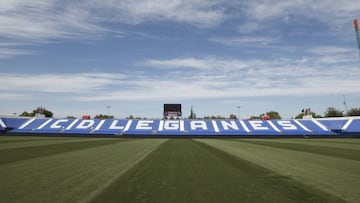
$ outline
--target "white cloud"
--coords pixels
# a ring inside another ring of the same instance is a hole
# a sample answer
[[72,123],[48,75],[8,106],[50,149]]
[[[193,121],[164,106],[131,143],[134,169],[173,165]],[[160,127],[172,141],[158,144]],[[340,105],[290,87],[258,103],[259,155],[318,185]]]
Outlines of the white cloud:
[[[340,68],[337,62],[329,63],[324,63],[321,58],[292,59],[286,58],[271,60],[231,59],[211,57],[203,58],[178,58],[166,60],[148,60],[147,65],[151,68],[157,68],[161,66],[161,71],[153,75],[130,72],[124,73],[101,73],[53,74],[14,74],[6,73],[0,74],[0,95],[6,95],[10,98],[32,98],[38,95],[48,98],[55,98],[76,101],[118,101],[163,100],[167,98],[190,99],[217,99],[262,96],[307,95],[329,95],[335,92],[359,94],[360,83],[358,79],[360,75],[358,68],[348,63],[343,63]],[[337,50],[341,53],[343,49],[334,47],[333,50]],[[338,52],[334,51],[332,57],[337,57]]]
[[31,41],[45,41],[55,39],[80,37],[102,33],[110,31],[101,26],[101,22],[117,22],[131,24],[136,24],[151,21],[171,21],[192,24],[196,26],[207,27],[216,25],[220,23],[226,18],[223,9],[215,7],[222,1],[207,1],[203,0],[189,1],[183,1],[177,0],[171,1],[163,0],[149,1],[145,0],[129,1],[120,0],[116,1],[91,0],[89,1],[43,1],[15,0],[13,1],[3,1],[0,5],[0,37],[15,39],[21,39]]
[[277,42],[278,41],[277,39],[273,37],[263,36],[243,36],[245,37],[226,38],[213,38],[209,39],[210,41],[218,43],[229,46],[244,46],[261,47],[268,46]]
[[137,24],[150,21],[169,21],[192,24],[193,25],[203,27],[210,27],[220,23],[226,19],[226,15],[223,9],[219,6],[224,1],[220,0],[174,0],[170,1],[166,0],[154,0],[152,1],[144,0],[106,1],[98,0],[91,0],[93,1],[88,1],[86,5],[91,9],[100,9],[108,12],[109,16],[104,15],[98,16],[107,21],[119,22],[131,24]]
[[306,51],[314,56],[312,56],[312,57],[317,59],[317,63],[320,64],[326,65],[331,64],[337,64],[338,68],[340,68],[345,64],[350,62],[354,62],[358,57],[357,55],[356,57],[356,50],[349,48],[340,47],[332,46],[320,46],[312,48],[311,48]]
[[8,1],[6,0],[1,2],[0,7],[0,58],[9,58],[19,55],[36,53],[36,51],[26,50],[23,46],[45,43],[61,39],[87,38],[97,36],[98,34],[106,32],[107,30],[93,22],[89,21],[89,16],[91,15],[88,11],[74,7],[71,5],[60,1],[50,0],[28,1],[30,0],[20,0]]
[[[111,31],[103,26],[102,22],[113,23],[138,24],[148,22],[162,22],[166,21],[190,24],[199,27],[214,27],[229,19],[241,17],[245,17],[244,23],[239,25],[241,33],[251,33],[258,30],[262,21],[268,21],[274,18],[289,19],[289,16],[294,16],[298,18],[313,18],[329,25],[347,21],[357,14],[360,9],[360,6],[356,0],[350,0],[343,2],[333,0],[317,1],[305,0],[285,1],[287,0],[253,1],[241,2],[221,0],[155,0],[151,1],[145,0],[103,0],[69,1],[45,0],[34,1],[26,0],[6,0],[1,2],[0,7],[0,38],[22,39],[29,41],[46,41],[56,39],[87,37],[104,33]],[[336,19],[329,19],[329,16],[336,16]],[[233,12],[227,12],[230,10],[236,10]]]
[[[207,101],[248,100],[255,101],[257,96],[261,100],[280,96],[291,97],[296,96],[312,98],[324,95],[345,94],[359,94],[359,69],[350,65],[345,65],[340,68],[332,63],[325,66],[313,58],[295,60],[291,59],[265,60],[229,59],[210,57],[208,58],[188,58],[192,60],[198,60],[198,63],[210,65],[208,69],[200,68],[189,69],[184,67],[190,65],[186,58],[164,60],[164,62],[171,61],[177,61],[176,65],[169,63],[169,69],[164,66],[159,74],[150,75],[132,72],[115,74],[100,72],[96,73],[58,74],[0,74],[0,96],[3,102],[20,102],[25,99],[27,105],[51,104],[53,106],[68,104],[73,107],[63,107],[60,112],[68,112],[70,108],[75,111],[67,114],[88,112],[84,108],[95,114],[100,114],[96,108],[103,108],[106,113],[105,105],[123,102],[123,106],[117,110],[122,112],[134,103],[141,103],[142,106],[167,101],[187,102],[196,100],[202,102]],[[218,66],[210,66],[215,63],[229,68],[218,68]],[[140,107],[134,107],[131,111],[134,111]],[[5,110],[11,113],[17,110]],[[259,111],[256,107],[252,111]],[[212,112],[211,107],[207,112]],[[78,110],[76,106],[82,106]],[[275,98],[272,102],[277,103]],[[187,74],[189,70],[191,74]],[[256,97],[252,99],[248,97]]]
[[[198,27],[215,27],[230,19],[241,19],[241,23],[236,27],[241,34],[250,34],[262,29],[267,31],[261,36],[233,37],[228,38],[216,37],[210,38],[211,41],[230,46],[239,46],[243,45],[256,46],[268,46],[280,40],[267,35],[268,31],[277,31],[279,22],[293,23],[292,19],[296,19],[301,22],[309,20],[321,22],[337,32],[346,26],[351,27],[350,22],[352,18],[356,17],[360,7],[356,0],[349,0],[344,2],[329,0],[314,2],[310,0],[297,0],[293,1],[277,0],[262,1],[258,0],[243,2],[220,0],[156,0],[152,1],[144,0],[92,0],[68,1],[46,0],[33,1],[27,0],[3,0],[0,5],[0,45],[5,42],[37,44],[62,39],[93,38],[109,33],[118,34],[122,37],[126,31],[118,30],[112,26],[106,27],[110,23],[120,23],[132,25],[151,22],[171,22],[187,24]],[[2,47],[1,59],[24,54],[32,53],[22,47],[15,46],[11,49]]]
[[97,33],[104,30],[88,21],[88,16],[90,15],[87,11],[78,9],[69,5],[59,3],[55,1],[7,1],[1,3],[0,10],[0,27],[2,28],[0,31],[0,36],[4,38],[21,40],[29,42],[36,42],[62,38],[72,38],[77,35],[84,33]]
[[25,55],[34,54],[34,51],[25,50],[13,48],[4,48],[0,46],[0,59],[9,58],[20,55]]
[[29,99],[29,96],[27,95],[15,93],[7,92],[3,92],[5,93],[0,92],[0,96],[2,101],[13,101],[24,100]]
[[288,20],[289,16],[293,16],[301,20],[310,19],[319,21],[329,26],[337,29],[349,23],[345,23],[352,20],[352,18],[356,17],[360,9],[360,5],[357,0],[338,1],[334,0],[324,0],[320,1],[306,0],[295,0],[291,1],[281,0],[270,0],[266,1],[259,0],[249,1],[244,3],[246,16],[254,20],[263,21],[267,21],[272,20],[275,18]]
[[[351,58],[347,58],[343,59],[341,68],[337,60],[326,61],[321,57],[294,59],[287,58],[271,60],[252,60],[226,59],[210,57],[211,58],[197,58],[164,60],[162,61],[158,60],[156,64],[161,64],[162,68],[169,71],[186,72],[185,68],[193,68],[199,71],[191,76],[187,76],[186,80],[180,80],[178,86],[195,85],[187,87],[194,92],[193,97],[208,95],[218,98],[225,97],[263,96],[278,95],[325,95],[334,93],[334,91],[348,93],[359,93],[358,87],[360,84],[357,78],[360,76],[357,71],[358,67],[354,67],[351,62]],[[342,56],[334,50],[345,51],[343,48],[334,48],[332,54],[327,57],[337,59]],[[194,61],[194,63],[189,63],[189,61]],[[178,95],[183,96],[186,93]],[[150,63],[148,65],[155,65]]]
[[[190,0],[185,1],[179,0],[157,0],[153,1],[143,0],[106,0],[68,1],[46,0],[33,1],[29,0],[6,0],[1,2],[0,7],[0,45],[11,41],[15,44],[37,44],[66,39],[90,38],[94,38],[110,33],[123,37],[126,31],[118,30],[112,27],[108,27],[104,24],[113,23],[123,23],[133,25],[148,22],[165,22],[163,21],[182,23],[188,24],[199,27],[212,27],[218,25],[228,17],[220,5],[224,2],[221,0]],[[22,47],[15,46],[11,49],[1,48],[0,58],[7,58],[16,56],[22,54],[31,54],[31,51],[25,51]]]
[[261,25],[260,27],[259,23],[251,22],[247,23],[245,23],[239,26],[239,30],[238,28],[239,33],[246,34],[252,33],[261,29]]
[[180,59],[162,60],[157,60],[153,59],[149,60],[145,63],[145,65],[152,66],[156,68],[188,68],[201,69],[205,69],[209,68],[209,63],[207,63],[207,61],[199,59],[193,58],[184,58]]
[[314,47],[309,49],[308,52],[313,54],[320,55],[331,55],[338,54],[349,53],[354,52],[354,50],[349,48],[340,47],[332,46],[321,46],[317,47]]
[[100,90],[107,85],[115,84],[114,85],[123,83],[124,75],[120,74],[91,73],[65,74],[20,74],[2,73],[0,76],[0,90],[6,92],[16,92],[26,94],[32,94],[38,92],[53,94],[62,93],[76,93],[80,94],[85,93],[89,93]]

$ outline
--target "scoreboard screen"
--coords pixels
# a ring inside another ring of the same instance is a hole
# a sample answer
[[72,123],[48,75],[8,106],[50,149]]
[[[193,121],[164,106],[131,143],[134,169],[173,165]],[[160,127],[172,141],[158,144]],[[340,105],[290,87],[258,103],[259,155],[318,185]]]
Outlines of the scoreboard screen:
[[172,112],[175,113],[175,112],[178,113],[179,111],[179,113],[183,112],[181,110],[181,104],[164,104],[164,113]]

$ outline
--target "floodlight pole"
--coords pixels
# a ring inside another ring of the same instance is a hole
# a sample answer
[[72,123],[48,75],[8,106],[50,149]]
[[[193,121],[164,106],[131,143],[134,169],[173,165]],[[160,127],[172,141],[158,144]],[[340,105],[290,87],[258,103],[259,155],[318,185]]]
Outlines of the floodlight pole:
[[111,107],[109,104],[107,107],[106,105],[107,111],[107,116],[109,116],[109,110]]
[[238,112],[238,118],[240,121],[240,110],[241,106],[237,106]]
[[348,112],[347,103],[345,95],[342,95],[344,100],[343,99],[343,103],[346,113]]

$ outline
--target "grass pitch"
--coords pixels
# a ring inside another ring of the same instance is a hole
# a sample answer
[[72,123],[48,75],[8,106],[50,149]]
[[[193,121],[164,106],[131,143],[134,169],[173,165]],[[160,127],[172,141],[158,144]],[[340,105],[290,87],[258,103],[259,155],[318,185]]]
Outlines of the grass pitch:
[[122,139],[104,138],[18,137],[0,136],[0,202],[358,202],[360,198],[360,139]]

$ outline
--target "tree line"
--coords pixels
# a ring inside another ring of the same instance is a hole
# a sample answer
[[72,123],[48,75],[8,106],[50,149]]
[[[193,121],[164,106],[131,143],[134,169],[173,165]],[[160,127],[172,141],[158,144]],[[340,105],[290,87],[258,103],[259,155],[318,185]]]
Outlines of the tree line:
[[[323,116],[314,112],[309,110],[309,111],[300,113],[294,117],[296,119],[300,119],[307,115],[311,115],[312,118],[320,118],[339,117],[343,117],[360,116],[360,108],[352,108],[349,110],[345,112],[337,109],[333,107],[330,107],[325,111]],[[253,120],[260,120],[265,118],[272,119],[282,119],[282,118],[279,113],[280,112],[274,111],[268,111],[270,112],[263,113],[259,115],[252,116],[248,119]],[[202,119],[227,119],[226,117],[218,116],[213,116],[215,115],[211,116],[206,116]],[[230,114],[228,118],[228,119],[238,119],[237,115],[231,114]]]
[[[314,118],[320,118],[337,117],[343,117],[360,116],[360,108],[352,108],[349,110],[345,112],[337,109],[333,107],[330,107],[324,112],[324,116],[319,115],[314,112],[310,111],[308,115],[310,115]],[[302,113],[299,114],[294,118],[297,119],[301,118],[306,115],[303,111]]]
[[[302,112],[295,116],[295,119],[300,119],[307,115],[309,115],[313,118],[320,118],[337,117],[341,117],[360,116],[360,108],[352,108],[345,112],[340,110],[333,107],[330,107],[325,111],[323,116],[309,110],[304,112]],[[20,114],[20,116],[27,117],[31,117],[40,116],[44,117],[51,118],[53,117],[53,113],[45,108],[43,107],[39,107],[30,112],[24,111],[24,112]],[[272,119],[282,119],[278,111],[270,111],[256,116],[252,116],[248,119],[255,120],[267,118]],[[240,119],[234,114],[230,114],[229,117],[219,116],[220,115],[205,116],[202,118],[197,118],[200,119]],[[115,117],[111,115],[106,115],[100,114],[93,117],[96,119],[112,119]],[[129,119],[134,119],[134,116],[131,115],[126,118]],[[135,117],[135,119],[144,119],[146,118]],[[74,118],[76,117],[70,116],[67,117],[70,118]],[[190,114],[189,119],[193,119]]]

